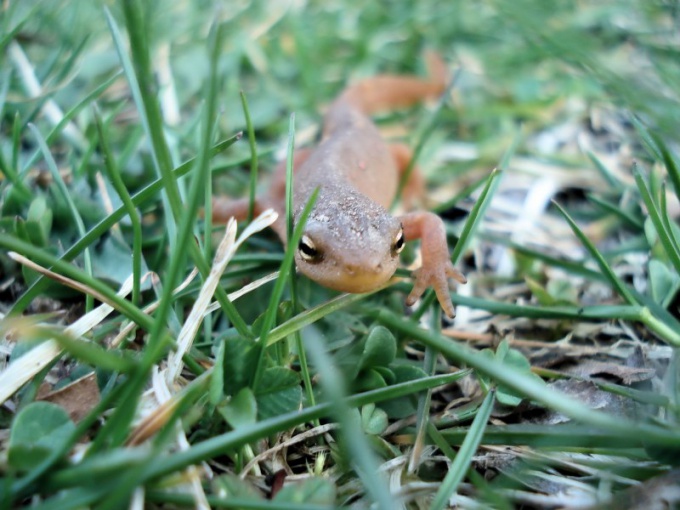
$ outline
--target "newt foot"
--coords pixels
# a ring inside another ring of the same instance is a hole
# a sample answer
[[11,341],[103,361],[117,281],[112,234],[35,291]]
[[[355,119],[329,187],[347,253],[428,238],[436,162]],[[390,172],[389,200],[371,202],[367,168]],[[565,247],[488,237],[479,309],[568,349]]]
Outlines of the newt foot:
[[441,264],[418,268],[411,273],[414,280],[414,286],[406,300],[407,306],[412,306],[422,295],[428,287],[432,286],[439,302],[446,315],[450,318],[455,318],[455,312],[449,292],[449,278],[452,278],[461,284],[465,284],[467,281],[466,277],[447,260],[443,265],[443,272]]

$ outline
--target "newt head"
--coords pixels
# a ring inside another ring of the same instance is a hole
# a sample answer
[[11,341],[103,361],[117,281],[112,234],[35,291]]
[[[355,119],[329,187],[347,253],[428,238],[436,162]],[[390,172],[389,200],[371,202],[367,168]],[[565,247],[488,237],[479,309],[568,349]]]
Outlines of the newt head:
[[400,221],[392,216],[382,207],[356,191],[347,189],[338,190],[336,185],[323,185],[316,203],[307,221],[306,226],[295,253],[295,259],[298,269],[309,278],[326,287],[343,292],[358,293],[374,290],[389,280],[397,269],[399,255],[405,243],[403,231]]

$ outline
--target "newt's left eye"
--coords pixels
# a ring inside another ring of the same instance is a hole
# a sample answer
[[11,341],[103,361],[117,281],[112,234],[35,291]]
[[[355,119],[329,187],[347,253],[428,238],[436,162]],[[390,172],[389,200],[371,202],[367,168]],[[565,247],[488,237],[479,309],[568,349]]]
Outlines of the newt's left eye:
[[403,228],[397,234],[393,242],[392,247],[392,255],[395,256],[399,254],[403,250],[405,243]]
[[320,251],[316,247],[312,240],[306,235],[303,235],[298,245],[298,251],[302,259],[310,263],[316,263],[321,261],[323,257]]

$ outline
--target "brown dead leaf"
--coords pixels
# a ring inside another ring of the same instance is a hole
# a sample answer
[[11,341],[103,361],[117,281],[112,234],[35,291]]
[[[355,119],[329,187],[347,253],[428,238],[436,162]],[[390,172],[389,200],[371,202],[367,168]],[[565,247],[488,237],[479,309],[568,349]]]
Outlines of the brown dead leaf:
[[74,381],[66,386],[38,397],[38,400],[54,403],[62,407],[66,410],[73,421],[77,423],[100,401],[100,394],[96,378],[96,374],[93,372]]
[[655,374],[655,370],[651,368],[642,368],[625,366],[618,363],[587,360],[580,363],[573,367],[566,370],[564,372],[581,377],[588,378],[595,376],[611,376],[620,379],[626,385],[651,379]]
[[[578,400],[591,409],[604,411],[613,416],[630,416],[633,412],[633,402],[627,398],[605,391],[599,389],[596,384],[590,381],[570,380],[559,380],[547,385],[551,388]],[[535,421],[536,423],[551,424],[565,423],[570,420],[565,416],[555,411],[549,411],[546,415]]]

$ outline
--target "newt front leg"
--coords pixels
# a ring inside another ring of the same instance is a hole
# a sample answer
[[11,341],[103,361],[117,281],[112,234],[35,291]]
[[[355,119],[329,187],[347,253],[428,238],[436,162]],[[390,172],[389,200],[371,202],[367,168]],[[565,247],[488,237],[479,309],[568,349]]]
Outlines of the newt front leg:
[[464,285],[467,281],[466,277],[452,265],[449,255],[444,224],[440,217],[430,212],[413,212],[400,217],[403,228],[405,240],[409,241],[421,238],[422,266],[413,272],[414,286],[406,301],[407,306],[413,305],[429,286],[433,287],[441,307],[450,319],[456,316],[449,292],[449,284],[448,279],[452,278]]

